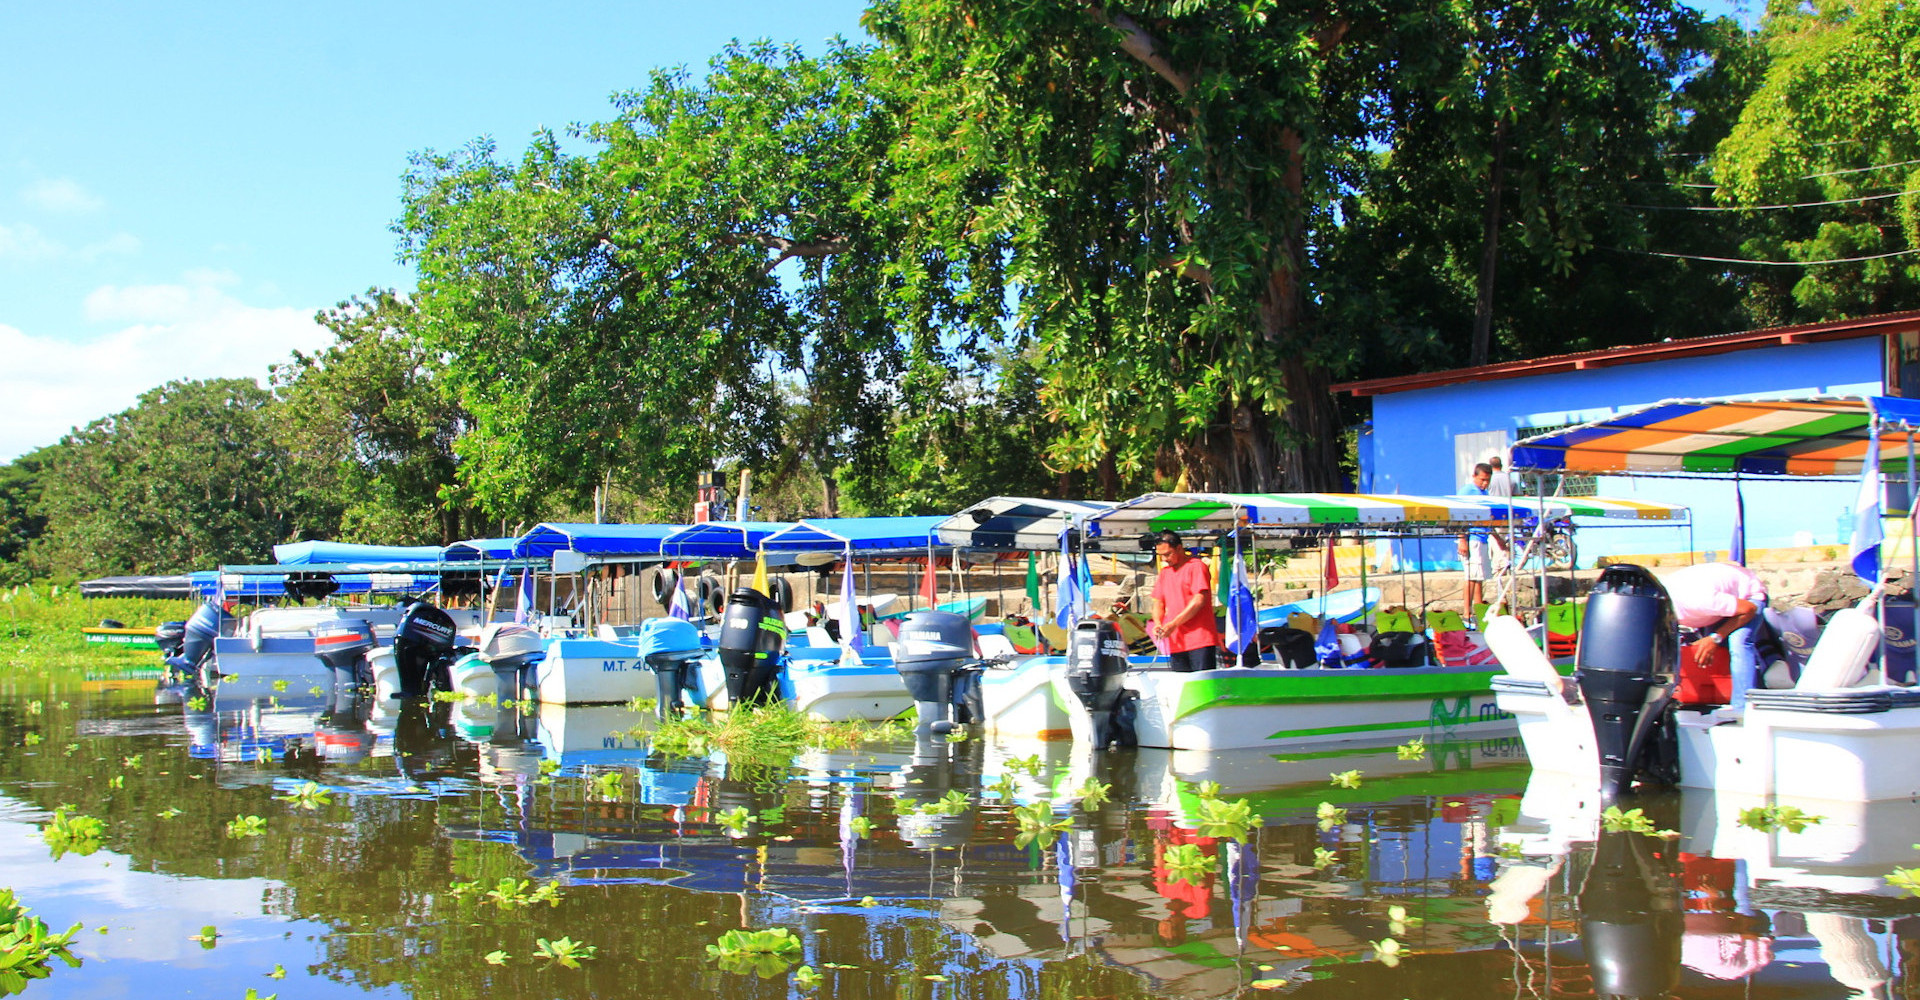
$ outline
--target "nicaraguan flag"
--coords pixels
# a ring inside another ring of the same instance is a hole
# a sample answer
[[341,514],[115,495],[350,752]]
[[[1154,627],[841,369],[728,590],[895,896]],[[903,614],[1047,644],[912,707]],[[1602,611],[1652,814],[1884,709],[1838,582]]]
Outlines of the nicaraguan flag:
[[841,632],[843,645],[850,649],[864,649],[866,645],[862,632],[860,611],[857,605],[852,555],[850,548],[845,556],[841,596],[842,607]]
[[1232,560],[1231,581],[1227,606],[1226,641],[1228,649],[1236,655],[1243,654],[1257,638],[1258,622],[1254,596],[1251,591],[1242,554],[1236,549]]
[[683,586],[683,572],[676,571],[672,586],[672,592],[668,609],[669,617],[685,621],[692,621],[692,608]]
[[1867,453],[1863,462],[1860,488],[1856,502],[1850,552],[1851,567],[1857,576],[1872,586],[1880,582],[1880,545],[1882,538],[1880,452],[1878,417],[1870,417]]
[[1739,482],[1736,478],[1735,482],[1733,531],[1728,550],[1729,561],[1742,565],[1746,565],[1746,553],[1744,519],[1744,501]]
[[521,569],[519,591],[516,603],[515,621],[523,624],[534,620],[535,584],[533,571],[529,569]]

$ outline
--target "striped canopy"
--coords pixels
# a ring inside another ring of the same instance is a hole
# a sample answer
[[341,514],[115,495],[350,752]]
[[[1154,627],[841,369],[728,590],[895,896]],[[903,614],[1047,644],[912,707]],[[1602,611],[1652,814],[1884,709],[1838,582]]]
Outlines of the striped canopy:
[[1106,538],[1134,537],[1153,531],[1232,531],[1241,521],[1254,528],[1362,527],[1385,529],[1452,528],[1531,521],[1542,514],[1551,517],[1579,516],[1671,521],[1686,516],[1685,507],[1598,498],[1509,498],[1486,496],[1441,496],[1435,497],[1317,493],[1277,494],[1156,493],[1122,503],[1087,520],[1088,535]]
[[1088,516],[1113,508],[1114,504],[1106,501],[1064,500],[1017,497],[993,497],[975,504],[941,521],[935,533],[942,543],[962,548],[1003,549],[1018,551],[1051,550],[1058,548],[1060,533]]
[[[1519,442],[1512,450],[1512,468],[1581,474],[1739,474],[1769,476],[1859,475],[1869,441],[1869,425],[1877,410],[1889,423],[1910,408],[1904,400],[1849,398],[1805,398],[1785,400],[1670,400]],[[1906,435],[1890,433],[1881,438],[1882,471],[1905,470]]]

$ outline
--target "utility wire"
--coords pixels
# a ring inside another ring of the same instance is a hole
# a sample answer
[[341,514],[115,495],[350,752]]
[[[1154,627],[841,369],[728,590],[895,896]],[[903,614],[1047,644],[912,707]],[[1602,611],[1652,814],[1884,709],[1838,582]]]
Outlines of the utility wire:
[[[1920,165],[1920,159],[1887,164],[1837,170],[1801,176],[1793,180],[1811,180],[1883,170],[1916,165]],[[1673,183],[1671,186],[1694,189],[1718,189],[1721,185],[1709,183],[1688,183]],[[1645,181],[1645,183],[1660,183],[1653,181]]]
[[1920,247],[1874,255],[1811,261],[1782,261],[1732,258],[1608,247],[1616,252],[1645,255],[1668,258],[1720,263],[1788,267],[1797,267],[1865,262],[1920,253]]
[[1915,190],[1907,190],[1886,193],[1810,202],[1743,206],[1669,206],[1634,204],[1626,204],[1621,207],[1645,210],[1711,212],[1740,212],[1790,209],[1860,203],[1895,198],[1920,192]]

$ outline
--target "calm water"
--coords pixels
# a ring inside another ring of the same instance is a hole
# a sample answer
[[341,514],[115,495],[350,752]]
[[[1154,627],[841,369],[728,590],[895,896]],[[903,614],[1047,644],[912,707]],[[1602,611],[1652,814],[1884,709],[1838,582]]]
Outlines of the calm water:
[[[1877,877],[1919,853],[1920,807],[1908,802],[1836,817],[1797,836],[1738,829],[1728,805],[1688,794],[1643,803],[1677,841],[1625,834],[1579,839],[1583,804],[1554,782],[1534,782],[1514,741],[1452,742],[1436,731],[1424,760],[1402,761],[1390,746],[1333,755],[1118,753],[1096,759],[1064,745],[906,744],[808,755],[786,770],[651,755],[625,709],[470,711],[422,703],[384,718],[304,689],[187,691],[135,676],[36,681],[17,673],[0,690],[0,879],[56,928],[85,923],[75,950],[86,962],[28,986],[29,997],[211,996],[590,997],[1116,998],[1262,996],[1393,998],[1593,996],[1920,997],[1920,901],[1897,897]],[[721,971],[705,952],[725,930],[790,928],[821,985]],[[1196,836],[1197,783],[1210,779],[1265,816],[1245,844]],[[39,833],[59,805],[106,822],[101,850],[54,860]],[[449,886],[508,877],[559,882],[560,903],[504,909]],[[1012,807],[1047,797],[1072,825],[1052,846],[1018,848]],[[539,937],[590,943],[598,955],[572,970],[534,958]],[[1215,859],[1219,870],[1182,882],[1159,858],[1179,844]],[[1087,811],[1071,801],[1089,777],[1110,783],[1114,801]],[[913,811],[957,789],[969,797],[964,812],[933,817]],[[332,800],[309,810],[281,798],[311,780]],[[758,818],[738,836],[716,818],[739,807]],[[228,836],[235,816],[261,816],[260,836]],[[1328,773],[1359,768],[1360,789],[1333,788]],[[1348,812],[1320,823],[1322,801]]]

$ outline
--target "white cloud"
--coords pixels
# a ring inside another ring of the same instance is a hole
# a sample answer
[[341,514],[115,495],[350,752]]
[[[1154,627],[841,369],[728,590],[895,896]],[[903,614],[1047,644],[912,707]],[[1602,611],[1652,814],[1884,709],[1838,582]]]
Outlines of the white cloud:
[[0,224],[0,260],[11,260],[24,262],[40,262],[60,260],[77,260],[90,263],[107,256],[128,255],[138,252],[141,245],[137,238],[125,232],[117,233],[103,240],[81,246],[75,249],[47,237],[31,224],[22,223],[15,225]]
[[202,280],[175,285],[105,286],[88,295],[82,307],[88,319],[125,324],[111,333],[85,341],[34,335],[0,323],[0,355],[10,362],[0,368],[0,462],[59,439],[69,429],[132,406],[141,392],[175,378],[251,377],[265,382],[270,364],[284,361],[292,350],[314,351],[331,343],[331,334],[312,320],[312,309],[264,308],[247,305],[216,286],[219,275],[200,275]]
[[49,178],[36,181],[26,186],[20,193],[21,200],[34,207],[48,212],[67,213],[84,213],[97,211],[105,207],[104,200],[88,191],[75,181],[65,178]]

